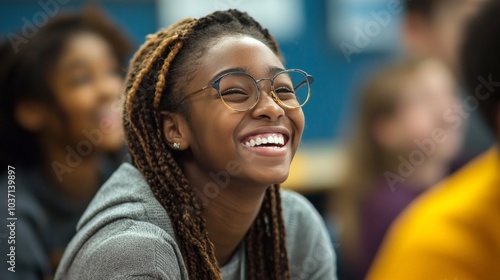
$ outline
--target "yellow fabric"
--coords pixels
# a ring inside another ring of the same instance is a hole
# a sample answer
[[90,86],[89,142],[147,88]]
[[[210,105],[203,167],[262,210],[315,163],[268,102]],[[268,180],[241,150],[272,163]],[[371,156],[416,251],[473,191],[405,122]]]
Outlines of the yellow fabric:
[[456,173],[422,196],[405,211],[398,219],[390,231],[368,275],[367,280],[463,280],[474,279],[487,280],[500,279],[500,155],[497,148],[492,148]]

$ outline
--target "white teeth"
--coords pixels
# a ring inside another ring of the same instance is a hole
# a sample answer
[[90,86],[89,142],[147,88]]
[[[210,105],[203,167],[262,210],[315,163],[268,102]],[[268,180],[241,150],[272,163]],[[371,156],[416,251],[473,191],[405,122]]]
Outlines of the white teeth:
[[[249,140],[248,142],[244,143],[244,145],[248,147],[252,147],[259,146],[263,144],[273,144],[284,145],[285,143],[284,137],[281,135],[271,135],[266,138],[257,137],[254,139]],[[275,146],[269,146],[269,148],[278,148]]]

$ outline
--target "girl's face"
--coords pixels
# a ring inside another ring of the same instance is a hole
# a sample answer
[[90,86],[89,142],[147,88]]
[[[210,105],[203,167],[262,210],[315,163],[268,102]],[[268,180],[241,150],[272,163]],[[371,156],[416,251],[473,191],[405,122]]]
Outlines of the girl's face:
[[92,151],[108,151],[117,150],[122,144],[123,134],[121,124],[121,107],[119,101],[123,81],[121,76],[118,62],[113,54],[110,46],[103,38],[91,33],[82,33],[70,39],[59,60],[52,75],[51,84],[60,112],[54,112],[51,124],[49,126],[51,137],[58,140],[61,144],[69,145],[76,150],[82,141],[89,141],[92,145]]
[[[288,175],[291,161],[298,147],[304,127],[304,115],[301,109],[284,109],[270,97],[270,81],[263,81],[259,83],[261,90],[260,99],[254,108],[244,112],[236,112],[226,107],[218,96],[217,91],[212,88],[191,96],[185,101],[189,107],[187,119],[188,133],[186,140],[189,146],[189,157],[193,167],[208,175],[212,172],[224,172],[231,175],[231,182],[243,185],[266,185],[284,182]],[[284,69],[282,62],[265,44],[253,38],[244,36],[219,38],[208,50],[200,60],[194,77],[184,89],[183,94],[193,92],[209,84],[223,72],[233,69],[246,72],[256,79],[272,78],[278,69]],[[244,144],[259,139],[267,139],[271,137],[284,138],[284,145],[272,144],[250,147]]]

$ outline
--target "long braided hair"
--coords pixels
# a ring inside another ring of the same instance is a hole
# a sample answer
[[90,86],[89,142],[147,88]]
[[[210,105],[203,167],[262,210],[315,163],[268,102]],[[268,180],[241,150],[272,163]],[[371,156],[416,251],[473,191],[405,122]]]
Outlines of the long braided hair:
[[[250,36],[261,41],[269,47],[277,56],[281,58],[277,43],[268,31],[247,14],[236,10],[228,10],[215,12],[198,20],[186,19],[147,37],[146,41],[132,58],[127,79],[124,118],[125,133],[133,163],[143,174],[156,198],[166,210],[172,222],[190,279],[222,279],[220,269],[215,255],[214,246],[208,237],[205,220],[202,214],[202,205],[185,176],[180,164],[180,152],[174,151],[167,144],[162,132],[161,111],[186,113],[187,108],[179,104],[183,84],[188,81],[196,69],[198,60],[215,40],[225,36]],[[290,275],[288,258],[285,243],[285,230],[282,211],[279,185],[272,185],[267,190],[259,213],[245,238],[247,275],[249,279],[289,279]]]

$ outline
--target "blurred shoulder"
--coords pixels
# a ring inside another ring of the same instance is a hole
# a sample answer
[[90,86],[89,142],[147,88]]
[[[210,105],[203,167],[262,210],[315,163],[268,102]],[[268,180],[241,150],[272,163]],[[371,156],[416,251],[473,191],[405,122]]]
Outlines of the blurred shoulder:
[[460,224],[471,226],[482,221],[476,218],[484,215],[489,216],[490,211],[497,211],[500,204],[500,190],[497,186],[500,178],[498,171],[500,167],[500,157],[496,148],[492,148],[472,161],[461,169],[419,197],[404,213],[400,218],[397,225],[400,228],[408,227],[414,229],[420,228],[430,222],[438,226],[455,227]]
[[433,275],[446,278],[455,275],[468,275],[469,271],[458,272],[465,269],[464,262],[475,268],[489,266],[491,262],[484,258],[489,250],[495,250],[496,240],[499,232],[494,221],[500,213],[500,190],[498,186],[499,155],[495,147],[474,160],[445,180],[421,196],[400,215],[389,231],[377,258],[374,263],[369,279],[382,279],[395,275],[412,279],[419,279],[425,275]]

